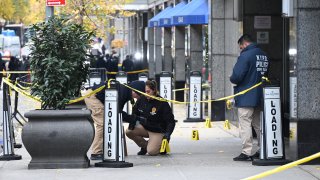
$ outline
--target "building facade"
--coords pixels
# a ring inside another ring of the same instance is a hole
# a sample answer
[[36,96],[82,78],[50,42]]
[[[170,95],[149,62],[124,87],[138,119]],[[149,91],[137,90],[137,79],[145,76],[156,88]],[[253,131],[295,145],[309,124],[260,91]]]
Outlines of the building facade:
[[[126,8],[138,12],[135,16],[128,18],[129,37],[128,42],[129,52],[141,51],[143,55],[143,61],[149,70],[149,78],[157,78],[161,71],[173,72],[176,88],[183,87],[187,80],[189,71],[199,71],[208,70],[212,78],[207,79],[211,84],[211,98],[215,99],[233,94],[233,87],[229,80],[234,65],[240,52],[237,41],[242,34],[250,34],[268,55],[270,61],[269,78],[281,87],[282,126],[286,147],[285,151],[288,158],[294,160],[310,155],[319,151],[320,147],[318,140],[320,136],[318,129],[320,125],[320,69],[320,38],[316,38],[320,36],[320,1],[316,0],[229,0],[213,0],[205,1],[208,5],[208,22],[201,24],[190,24],[170,26],[158,26],[150,27],[149,21],[158,14],[170,7],[173,8],[183,1],[165,0],[135,0]],[[224,103],[213,103],[211,108],[214,113],[212,120],[223,120],[227,118],[237,124],[235,111],[226,109]]]

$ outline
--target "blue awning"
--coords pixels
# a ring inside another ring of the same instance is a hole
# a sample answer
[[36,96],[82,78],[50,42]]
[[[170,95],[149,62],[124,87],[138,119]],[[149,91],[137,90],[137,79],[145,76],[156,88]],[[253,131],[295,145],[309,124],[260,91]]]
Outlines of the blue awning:
[[159,23],[159,27],[171,27],[172,25],[172,17],[175,15],[184,8],[187,4],[187,2],[185,1],[183,1],[181,2],[167,12],[164,16],[160,18]]
[[148,27],[156,27],[160,24],[157,23],[159,23],[159,19],[163,16],[170,10],[172,9],[172,6],[169,6],[162,11],[149,20]]
[[181,25],[200,24],[208,24],[208,15],[209,17],[208,8],[208,0],[193,0],[185,6],[176,14],[172,17],[172,25]]

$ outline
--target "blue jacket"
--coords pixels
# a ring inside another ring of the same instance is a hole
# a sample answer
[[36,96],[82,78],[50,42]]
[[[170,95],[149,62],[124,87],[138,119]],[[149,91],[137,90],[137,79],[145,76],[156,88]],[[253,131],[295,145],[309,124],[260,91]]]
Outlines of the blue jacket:
[[[265,52],[263,52],[254,42],[242,50],[233,69],[233,72],[230,78],[231,83],[236,84],[234,88],[234,94],[235,94],[251,87],[260,82],[262,77],[267,75],[268,67],[268,59]],[[235,103],[236,107],[256,107],[260,106],[262,98],[262,88],[263,87],[259,86],[242,95],[235,97]]]

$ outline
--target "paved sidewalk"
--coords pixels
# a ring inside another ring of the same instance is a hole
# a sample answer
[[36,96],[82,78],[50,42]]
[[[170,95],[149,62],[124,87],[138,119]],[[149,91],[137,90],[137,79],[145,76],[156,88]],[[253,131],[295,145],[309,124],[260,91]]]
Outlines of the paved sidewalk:
[[[240,140],[238,137],[238,129],[231,125],[231,130],[223,130],[223,122],[213,122],[213,128],[205,128],[203,123],[184,123],[186,109],[185,105],[174,105],[175,116],[178,122],[170,143],[171,152],[169,155],[152,157],[150,156],[137,156],[136,153],[140,150],[132,141],[127,138],[128,154],[125,161],[133,163],[134,167],[118,169],[114,168],[98,168],[94,167],[94,163],[100,161],[91,161],[91,167],[86,169],[50,169],[28,170],[27,167],[31,158],[24,148],[19,149],[15,149],[15,154],[22,155],[22,160],[12,161],[0,161],[0,180],[52,180],[71,180],[75,179],[79,180],[94,179],[112,179],[116,180],[123,179],[131,179],[148,180],[152,179],[167,180],[190,180],[199,179],[203,180],[222,179],[241,179],[272,169],[279,166],[254,166],[249,162],[234,162],[232,158],[240,154]],[[295,167],[279,173],[269,176],[264,179],[305,179],[320,179],[320,166],[314,165],[304,165]],[[33,108],[38,105],[24,98],[20,98],[19,109],[21,106],[21,111],[25,112]],[[198,130],[200,139],[197,141],[191,140],[191,134],[192,130]],[[18,136],[16,141],[21,142],[20,136]],[[0,91],[0,98],[2,103],[2,91]],[[2,112],[0,117],[2,121]]]

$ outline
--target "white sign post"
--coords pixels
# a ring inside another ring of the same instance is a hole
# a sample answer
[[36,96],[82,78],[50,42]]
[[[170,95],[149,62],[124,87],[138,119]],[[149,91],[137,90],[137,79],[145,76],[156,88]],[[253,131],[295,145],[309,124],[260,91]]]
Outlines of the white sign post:
[[189,88],[189,102],[192,102],[188,104],[188,116],[186,120],[183,122],[202,122],[204,121],[202,113],[202,103],[198,102],[202,100],[202,88],[201,84],[202,82],[201,73],[198,71],[192,71],[190,74],[190,78],[189,83],[190,81]]
[[[167,72],[162,72],[160,75],[160,96],[165,99],[172,100],[172,82],[171,73]],[[168,103],[171,104],[171,108],[172,107],[172,103]]]
[[95,164],[96,167],[109,167],[114,168],[131,167],[134,165],[131,163],[125,162],[124,157],[124,141],[122,124],[122,120],[119,115],[118,106],[118,92],[116,88],[105,89],[105,98],[104,121],[104,130],[103,153],[103,161]]
[[95,85],[97,85],[105,81],[106,79],[106,72],[105,68],[90,68],[89,71],[90,71],[89,78],[89,86],[91,87]]
[[254,165],[280,165],[284,164],[288,162],[284,156],[284,148],[282,130],[281,107],[280,91],[280,87],[263,87],[264,107],[264,117],[263,115],[264,120],[261,125],[262,129],[261,134],[261,154],[260,159],[255,160],[251,163]]
[[145,73],[141,73],[137,76],[139,76],[138,80],[139,78],[139,81],[144,81],[145,83],[148,79],[148,75]]

